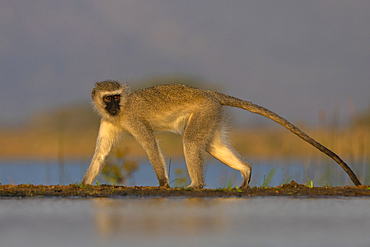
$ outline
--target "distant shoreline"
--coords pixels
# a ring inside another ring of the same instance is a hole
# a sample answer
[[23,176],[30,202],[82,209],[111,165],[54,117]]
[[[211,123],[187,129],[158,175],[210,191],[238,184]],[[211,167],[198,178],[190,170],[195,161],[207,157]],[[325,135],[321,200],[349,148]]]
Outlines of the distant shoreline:
[[[4,130],[0,129],[0,159],[90,159],[93,154],[95,147],[95,143],[98,130],[96,127],[77,130],[67,129],[63,132],[62,141],[60,139],[60,133],[54,130],[25,128],[14,130]],[[285,129],[278,126],[274,127],[240,129],[230,130],[230,136],[233,147],[244,156],[248,158],[259,159],[309,158],[316,157],[320,157],[321,153]],[[312,129],[304,127],[303,130],[312,137],[336,153],[343,158],[370,160],[370,132],[368,128],[364,127],[354,127],[328,131],[321,128]],[[163,133],[158,135],[163,152],[165,156],[174,158],[183,156],[182,144],[180,136],[172,134],[167,134]],[[128,149],[128,154],[133,157],[147,157],[141,146],[131,138],[122,140],[115,149]]]

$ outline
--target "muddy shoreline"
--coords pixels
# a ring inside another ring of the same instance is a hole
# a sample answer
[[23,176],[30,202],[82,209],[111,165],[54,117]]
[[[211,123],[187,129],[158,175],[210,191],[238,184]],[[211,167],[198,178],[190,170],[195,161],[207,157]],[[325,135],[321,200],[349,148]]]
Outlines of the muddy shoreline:
[[70,185],[50,185],[50,186],[26,184],[16,185],[0,185],[0,198],[30,198],[35,197],[39,198],[48,197],[59,197],[63,198],[74,197],[86,198],[93,197],[189,197],[187,198],[197,197],[262,197],[266,196],[295,197],[370,197],[370,186],[363,185],[359,186],[333,187],[315,187],[311,188],[293,181],[291,183],[275,187],[268,187],[266,188],[256,187],[244,189],[233,188],[223,189],[211,189],[191,190],[180,188],[171,188],[149,187],[136,186],[132,187],[109,185],[83,186],[74,184]]

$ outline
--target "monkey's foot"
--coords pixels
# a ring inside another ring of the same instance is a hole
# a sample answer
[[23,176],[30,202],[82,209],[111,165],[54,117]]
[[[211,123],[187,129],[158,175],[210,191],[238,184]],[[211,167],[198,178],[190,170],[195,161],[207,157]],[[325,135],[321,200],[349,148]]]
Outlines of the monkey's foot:
[[240,186],[239,188],[242,189],[246,189],[250,187],[248,182],[246,181],[248,180],[244,180]]
[[250,188],[250,185],[248,184],[246,185],[242,185],[238,188],[242,189],[246,189]]
[[164,184],[159,186],[161,188],[170,188],[169,184],[167,183]]
[[185,187],[185,189],[201,189],[206,185],[202,184],[190,184],[190,185]]

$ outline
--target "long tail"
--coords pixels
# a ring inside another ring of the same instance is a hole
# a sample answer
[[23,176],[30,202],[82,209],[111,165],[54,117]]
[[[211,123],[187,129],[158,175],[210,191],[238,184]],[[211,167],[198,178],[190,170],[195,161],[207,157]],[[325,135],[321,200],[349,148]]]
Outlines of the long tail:
[[340,157],[330,150],[321,144],[310,137],[288,121],[282,117],[275,113],[261,106],[231,96],[216,92],[208,91],[206,92],[210,94],[220,101],[222,105],[230,106],[244,109],[253,113],[259,114],[268,118],[276,122],[289,130],[313,146],[330,157],[334,160],[341,166],[351,179],[356,186],[361,185],[360,181],[358,179],[351,169]]

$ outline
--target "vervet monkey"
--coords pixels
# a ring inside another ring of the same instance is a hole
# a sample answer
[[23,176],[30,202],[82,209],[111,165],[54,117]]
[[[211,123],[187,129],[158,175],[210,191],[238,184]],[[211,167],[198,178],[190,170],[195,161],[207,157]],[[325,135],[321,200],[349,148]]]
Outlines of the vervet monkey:
[[155,86],[137,91],[131,92],[127,85],[116,81],[104,81],[96,83],[91,95],[96,108],[102,117],[96,144],[96,148],[90,165],[82,181],[83,184],[91,184],[101,171],[108,156],[113,146],[122,135],[126,133],[132,136],[139,142],[146,152],[157,176],[160,186],[169,187],[169,183],[165,161],[158,143],[153,133],[158,132],[173,132],[183,136],[183,146],[186,163],[191,180],[190,188],[203,188],[205,184],[203,176],[204,155],[205,151],[230,167],[239,171],[243,178],[240,188],[248,187],[251,176],[251,164],[247,163],[240,155],[229,146],[223,121],[223,106],[229,106],[241,108],[248,111],[262,115],[280,124],[336,161],[347,173],[355,185],[361,185],[355,174],[337,155],[313,139],[283,118],[268,109],[240,99],[217,92],[203,90],[188,86],[171,84]]

